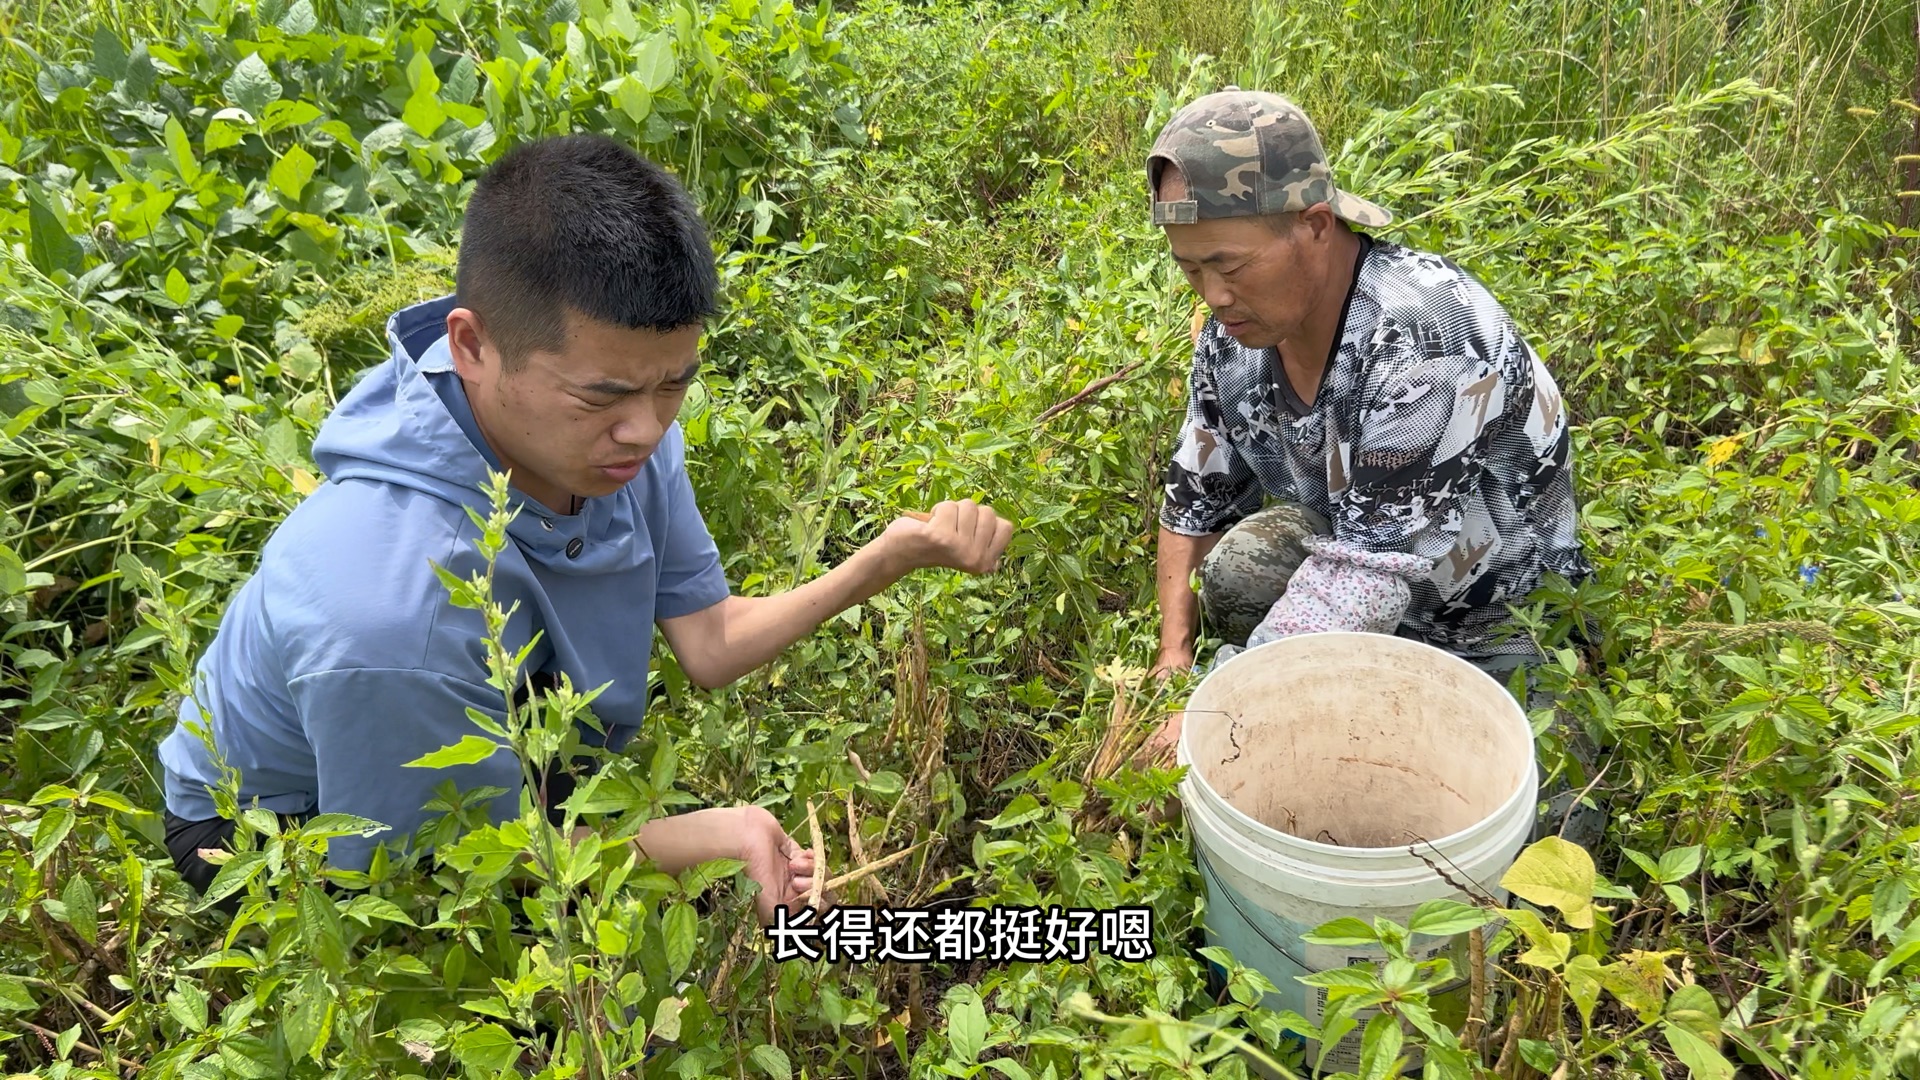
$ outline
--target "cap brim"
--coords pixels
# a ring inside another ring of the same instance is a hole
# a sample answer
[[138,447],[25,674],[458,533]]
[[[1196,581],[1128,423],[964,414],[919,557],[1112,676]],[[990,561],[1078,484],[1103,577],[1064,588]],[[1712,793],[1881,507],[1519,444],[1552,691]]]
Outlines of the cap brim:
[[1384,208],[1346,192],[1336,190],[1329,204],[1336,216],[1352,223],[1369,227],[1385,227],[1393,221],[1393,215]]

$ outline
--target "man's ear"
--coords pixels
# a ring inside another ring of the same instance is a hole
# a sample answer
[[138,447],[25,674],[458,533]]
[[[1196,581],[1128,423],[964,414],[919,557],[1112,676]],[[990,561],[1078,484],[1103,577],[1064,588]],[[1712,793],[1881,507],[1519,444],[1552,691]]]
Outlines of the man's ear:
[[456,306],[447,314],[447,340],[457,373],[463,380],[474,381],[481,377],[488,367],[490,353],[497,359],[497,351],[491,348],[479,315],[470,308]]
[[1323,242],[1331,238],[1337,228],[1338,219],[1327,202],[1321,202],[1300,211],[1299,224],[1305,227],[1315,242]]

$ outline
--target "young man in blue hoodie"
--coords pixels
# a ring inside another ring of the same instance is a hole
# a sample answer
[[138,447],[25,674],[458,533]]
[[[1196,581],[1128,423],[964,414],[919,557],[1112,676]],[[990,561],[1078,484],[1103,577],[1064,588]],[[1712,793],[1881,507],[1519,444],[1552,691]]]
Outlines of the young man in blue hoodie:
[[[591,706],[616,751],[639,729],[645,716],[652,630],[656,623],[691,682],[718,688],[763,665],[796,640],[919,567],[991,573],[1010,539],[1011,524],[973,501],[941,502],[926,521],[904,516],[834,570],[780,596],[733,596],[689,482],[677,414],[696,372],[703,323],[717,311],[715,263],[702,221],[686,192],[662,169],[605,137],[575,134],[516,147],[479,180],[465,212],[454,295],[402,309],[387,324],[393,356],[366,374],[321,427],[312,453],[328,480],[286,518],[265,546],[256,572],[232,599],[171,734],[161,743],[168,846],[183,876],[203,892],[216,870],[199,852],[230,842],[234,823],[219,816],[210,795],[221,774],[197,729],[208,731],[223,763],[239,772],[241,802],[293,818],[340,811],[385,823],[388,833],[332,841],[330,864],[364,871],[377,844],[406,841],[422,826],[439,783],[508,789],[489,809],[496,822],[515,815],[522,781],[517,756],[504,748],[479,763],[437,770],[403,764],[477,732],[466,710],[503,715],[502,693],[488,684],[480,613],[451,605],[433,563],[464,579],[483,567],[468,509],[489,510],[481,487],[490,468],[509,473],[518,513],[495,569],[495,597],[510,608],[509,648],[539,638],[524,662],[538,683],[566,675],[577,689],[608,686]],[[765,809],[738,805],[651,820],[635,839],[644,854],[669,873],[713,857],[739,857],[758,886],[761,918],[806,894],[818,869]]]

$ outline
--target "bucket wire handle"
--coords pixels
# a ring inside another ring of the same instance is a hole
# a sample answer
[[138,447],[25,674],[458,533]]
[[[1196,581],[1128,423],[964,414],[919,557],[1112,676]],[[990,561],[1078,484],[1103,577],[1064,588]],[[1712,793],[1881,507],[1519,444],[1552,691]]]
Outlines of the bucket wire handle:
[[1200,846],[1195,845],[1192,850],[1204,873],[1221,884],[1221,893],[1250,929],[1277,952],[1303,970],[1312,973],[1313,969],[1296,957],[1267,934],[1239,903],[1232,888],[1227,887]]

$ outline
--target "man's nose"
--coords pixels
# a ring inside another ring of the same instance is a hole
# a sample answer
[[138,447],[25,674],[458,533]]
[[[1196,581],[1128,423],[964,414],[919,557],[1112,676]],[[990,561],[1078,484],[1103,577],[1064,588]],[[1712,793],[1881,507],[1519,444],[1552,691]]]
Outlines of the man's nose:
[[643,400],[623,415],[614,427],[611,434],[616,443],[648,453],[658,444],[664,433],[664,427],[651,401]]

